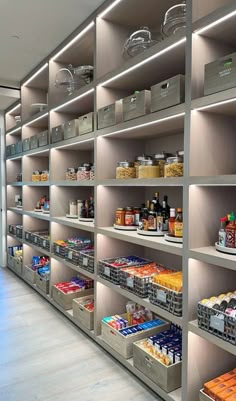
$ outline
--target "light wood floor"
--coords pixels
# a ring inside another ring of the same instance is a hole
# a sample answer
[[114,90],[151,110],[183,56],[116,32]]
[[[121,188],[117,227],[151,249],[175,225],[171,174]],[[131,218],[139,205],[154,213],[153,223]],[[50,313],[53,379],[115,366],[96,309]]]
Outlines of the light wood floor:
[[75,327],[63,316],[22,281],[7,269],[0,269],[0,401],[132,401],[161,401],[140,384],[134,377]]

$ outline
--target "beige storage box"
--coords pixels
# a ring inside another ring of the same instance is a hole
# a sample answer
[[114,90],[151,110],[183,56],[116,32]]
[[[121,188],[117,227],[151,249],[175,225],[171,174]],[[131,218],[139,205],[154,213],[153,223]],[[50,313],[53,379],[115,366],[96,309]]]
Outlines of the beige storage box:
[[182,361],[175,364],[168,366],[165,365],[152,356],[139,346],[140,342],[138,342],[133,345],[133,358],[134,366],[157,385],[163,389],[164,391],[168,393],[180,387],[181,387],[181,379]]
[[9,268],[13,269],[14,271],[14,265],[15,261],[14,257],[9,254],[7,256],[7,261]]
[[52,143],[60,142],[60,141],[64,140],[64,125],[62,125],[52,128]]
[[18,259],[14,258],[14,268],[13,268],[15,272],[19,275],[22,275],[22,261]]
[[23,152],[31,150],[30,149],[30,138],[27,138],[23,140]]
[[31,151],[33,149],[37,149],[38,147],[38,136],[36,135],[31,137],[30,138],[30,147]]
[[[117,330],[113,328],[109,325],[106,322],[102,321],[101,331],[102,335],[102,339],[112,348],[117,352],[127,359],[131,358],[133,355],[133,343],[137,341],[141,340],[147,337],[157,334],[162,331],[168,330],[170,325],[166,322],[163,323],[163,325],[139,332],[128,336],[124,336]],[[127,314],[121,315],[121,317],[127,319]]]
[[164,109],[183,103],[185,100],[185,75],[178,75],[167,80],[157,84],[151,87],[151,112],[155,112]]
[[76,119],[73,120],[68,122],[67,121],[64,125],[64,138],[65,140],[68,139],[78,136],[79,132],[78,127],[78,120]]
[[151,97],[151,91],[145,90],[143,90],[123,99],[123,120],[126,121],[134,119],[145,115],[149,113],[150,113]]
[[79,135],[81,135],[93,132],[94,130],[94,113],[92,112],[80,117],[79,117],[78,121],[79,127]]
[[88,295],[92,295],[94,293],[94,289],[92,289],[84,290],[68,294],[63,293],[62,291],[55,286],[53,286],[52,289],[52,297],[56,303],[58,303],[63,309],[67,310],[72,309],[72,302],[74,298],[78,298],[83,297]]
[[50,281],[45,278],[41,276],[37,273],[36,274],[36,287],[40,289],[40,290],[46,294],[49,294],[49,285]]
[[205,394],[203,390],[204,389],[200,390],[199,397],[199,401],[214,401],[213,399],[206,394]]
[[86,309],[82,304],[81,306],[81,302],[83,302],[92,298],[88,296],[87,297],[75,298],[72,303],[73,311],[73,315],[75,319],[76,319],[83,325],[90,330],[93,330],[94,328],[94,312],[91,312]]
[[122,109],[123,105],[121,100],[119,100],[112,104],[98,110],[98,129],[107,128],[105,127],[113,126],[122,122]]
[[32,270],[31,266],[29,265],[24,265],[23,268],[23,278],[28,282],[32,284],[36,284],[36,271]]
[[233,54],[228,55],[210,63],[205,65],[205,76],[204,91],[204,95],[207,95],[235,87],[236,87],[236,53],[231,53]]
[[46,146],[47,146],[49,142],[48,139],[48,130],[46,130],[38,134],[38,145],[39,147]]

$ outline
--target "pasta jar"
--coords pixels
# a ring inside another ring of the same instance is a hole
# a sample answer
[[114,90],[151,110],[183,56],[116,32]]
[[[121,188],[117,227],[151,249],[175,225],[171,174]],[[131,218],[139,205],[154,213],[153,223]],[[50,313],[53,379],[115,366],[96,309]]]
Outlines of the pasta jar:
[[91,168],[90,173],[90,180],[94,180],[95,178],[95,172],[94,171],[95,169],[94,164]]
[[41,172],[39,171],[33,171],[32,177],[32,181],[34,182],[38,182],[41,181]]
[[135,213],[133,208],[131,207],[127,207],[125,210],[125,226],[134,226],[135,222]]
[[49,171],[47,170],[43,171],[42,170],[41,177],[41,181],[45,181],[44,182],[49,180]]
[[136,156],[134,164],[136,171],[136,178],[138,178],[138,176],[139,166],[141,165],[141,161],[146,160],[152,160],[152,157],[150,156],[148,156],[144,154],[140,156]]
[[116,225],[124,226],[125,224],[125,209],[123,208],[118,208],[116,211]]
[[142,162],[141,160],[141,164],[139,167],[138,174],[138,178],[140,179],[144,178],[145,179],[152,178],[156,178],[160,177],[160,169],[158,163],[152,160],[143,160]]
[[122,162],[119,162],[116,169],[116,179],[127,179],[136,178],[136,171],[134,165],[134,163],[126,161]]
[[183,170],[184,166],[183,157],[181,156],[175,155],[177,156],[167,158],[167,160],[165,166],[165,177],[179,177],[183,176]]
[[90,167],[88,166],[82,166],[84,167],[79,167],[77,173],[77,180],[90,180]]
[[172,154],[170,154],[163,151],[162,153],[156,154],[154,156],[154,160],[158,163],[160,170],[160,177],[164,177],[164,172],[166,161],[167,158],[170,157],[175,156]]
[[77,177],[77,169],[73,168],[68,168],[66,174],[66,180],[72,181],[76,181]]

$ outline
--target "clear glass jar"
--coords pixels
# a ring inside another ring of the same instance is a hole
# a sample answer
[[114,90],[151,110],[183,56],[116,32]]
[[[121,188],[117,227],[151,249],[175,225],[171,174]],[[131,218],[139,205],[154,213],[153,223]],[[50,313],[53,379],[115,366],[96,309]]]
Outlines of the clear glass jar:
[[39,171],[33,171],[32,178],[32,182],[40,182],[41,180],[41,172]]
[[42,170],[41,177],[41,181],[43,181],[44,182],[49,180],[49,171],[47,170],[43,171]]
[[83,167],[79,167],[77,173],[77,178],[78,182],[80,180],[90,180],[90,170],[91,170],[90,166],[81,166]]
[[176,34],[180,32],[185,32],[186,26],[186,1],[183,1],[182,3],[174,5],[173,7],[169,8],[165,14],[164,21],[161,30],[163,37],[168,37]]
[[152,33],[148,27],[142,27],[134,32],[130,35],[130,36],[126,41],[124,46],[123,53],[124,58],[134,57],[135,56],[141,53],[152,46],[157,43],[158,40],[154,40],[152,37]]
[[66,174],[66,180],[72,181],[76,181],[77,179],[77,169],[73,168],[68,168]]
[[150,156],[146,156],[148,155],[142,154],[144,155],[136,156],[134,163],[134,164],[136,171],[136,178],[138,178],[138,176],[139,166],[141,165],[141,161],[146,160],[152,160],[152,157]]
[[165,177],[179,177],[183,176],[184,165],[184,161],[182,156],[180,156],[176,155],[176,156],[168,158],[165,165]]
[[156,154],[154,156],[154,160],[159,164],[160,172],[160,177],[164,177],[164,170],[166,162],[166,160],[168,157],[175,156],[172,154],[170,154],[163,151],[162,153]]
[[77,216],[77,200],[70,200],[69,203],[69,215],[73,216]]
[[96,167],[92,166],[90,172],[90,180],[94,180],[95,178],[95,168]]
[[152,160],[143,160],[142,162],[141,160],[141,164],[139,167],[138,174],[138,178],[141,179],[157,178],[160,177],[160,168],[157,162],[156,162]]
[[116,179],[127,179],[136,178],[136,171],[134,165],[134,163],[126,161],[122,162],[119,162],[117,167],[116,170]]

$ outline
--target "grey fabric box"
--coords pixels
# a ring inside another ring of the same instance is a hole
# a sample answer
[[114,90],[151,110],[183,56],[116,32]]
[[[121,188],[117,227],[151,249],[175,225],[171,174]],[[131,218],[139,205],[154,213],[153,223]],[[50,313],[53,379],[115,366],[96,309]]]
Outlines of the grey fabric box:
[[31,150],[30,149],[30,138],[27,138],[23,140],[23,152]]
[[16,154],[16,146],[17,145],[13,144],[11,146],[10,144],[11,156],[12,156]]
[[153,112],[168,108],[179,104],[183,103],[185,99],[185,76],[180,74],[167,80],[157,84],[151,87],[151,112]]
[[64,126],[64,139],[67,139],[72,138],[78,136],[79,133],[78,128],[78,119],[76,119],[65,123]]
[[38,147],[38,139],[37,135],[30,137],[30,147],[31,151],[33,149],[37,149]]
[[94,131],[94,113],[92,112],[80,117],[79,117],[78,121],[79,127],[79,135],[81,135],[89,133]]
[[143,91],[134,94],[130,96],[123,99],[123,120],[126,121],[143,116],[149,113],[150,113],[151,96],[151,92],[147,90],[143,90]]
[[52,128],[52,143],[55,143],[63,140],[64,138],[64,125],[62,125]]
[[235,87],[236,87],[236,53],[232,53],[215,61],[205,65],[205,76],[204,91],[204,95],[207,95]]
[[46,131],[48,130],[44,131],[38,134],[38,145],[39,147],[48,145],[48,131]]
[[15,148],[16,154],[22,153],[22,143],[20,140],[18,143],[17,141]]
[[6,157],[12,156],[11,155],[11,145],[10,145],[6,147]]
[[116,101],[116,102],[112,104],[98,110],[98,129],[100,129],[104,128],[118,124],[123,121],[122,120],[122,101]]

